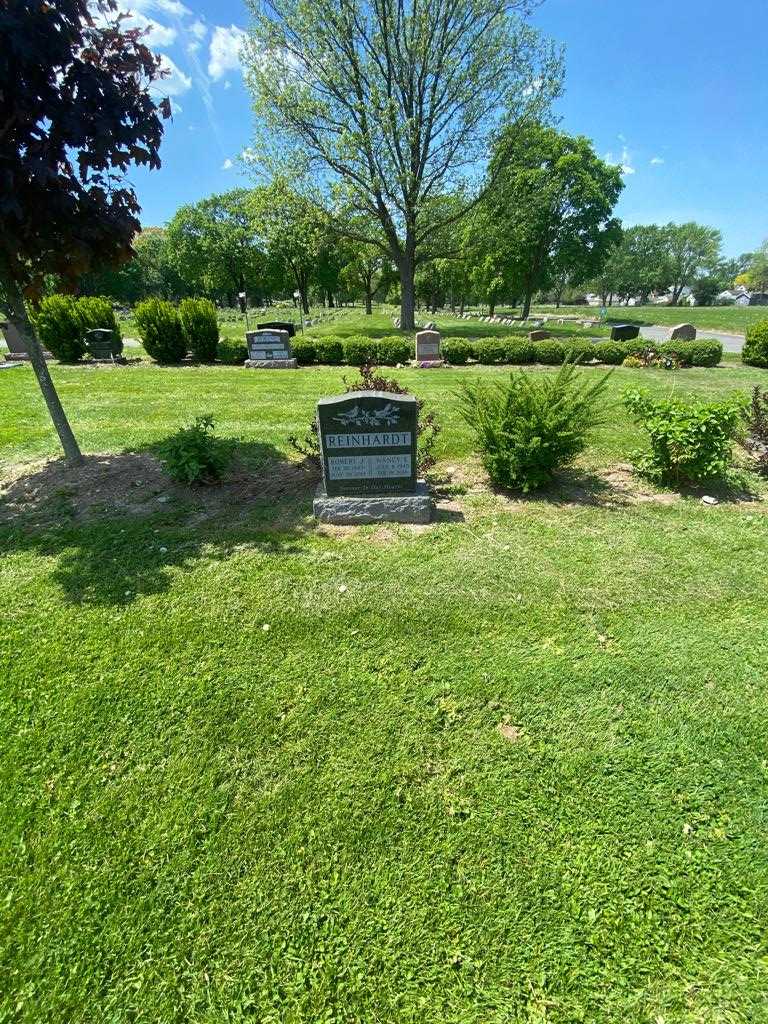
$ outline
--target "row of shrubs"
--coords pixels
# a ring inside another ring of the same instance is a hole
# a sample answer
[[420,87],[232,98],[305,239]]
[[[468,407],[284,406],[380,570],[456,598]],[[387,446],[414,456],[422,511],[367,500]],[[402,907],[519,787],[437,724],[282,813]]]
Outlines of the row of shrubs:
[[[648,345],[641,340],[626,342],[603,340],[595,342],[584,339],[530,341],[524,338],[510,336],[503,338],[487,338],[474,341],[457,338],[446,338],[442,344],[442,356],[451,365],[465,365],[470,359],[489,365],[502,364],[523,365],[535,363],[560,366],[566,358],[587,362],[593,360],[608,365],[620,365],[627,357],[643,351]],[[367,362],[379,365],[395,365],[406,362],[414,357],[413,343],[398,336],[375,339],[361,337],[339,338],[335,337],[294,339],[293,351],[300,365],[323,364],[362,365]],[[711,340],[668,342],[654,347],[659,354],[674,356],[681,366],[715,367],[722,359],[722,344]],[[241,362],[246,357],[244,344],[231,354],[237,357],[223,361]]]
[[120,337],[119,326],[111,303],[108,299],[100,297],[76,297],[56,294],[44,299],[32,317],[40,343],[61,362],[74,363],[82,359],[86,352],[84,337],[86,331],[93,329],[107,329],[113,331],[116,337]]

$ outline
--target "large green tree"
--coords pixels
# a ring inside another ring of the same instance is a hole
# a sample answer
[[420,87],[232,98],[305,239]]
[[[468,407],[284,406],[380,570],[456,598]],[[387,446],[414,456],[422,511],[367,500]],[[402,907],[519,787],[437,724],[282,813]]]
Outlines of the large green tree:
[[692,221],[681,224],[668,223],[664,229],[666,237],[667,257],[669,267],[671,292],[670,305],[677,305],[685,287],[693,285],[702,272],[712,272],[719,262],[722,238],[719,230]]
[[[740,257],[740,261],[746,265],[738,268],[733,280],[738,279],[738,283],[743,284],[752,290],[763,293],[768,292],[768,240],[766,240],[756,252]],[[733,261],[734,265],[739,261]]]
[[180,276],[192,291],[223,295],[232,303],[239,292],[246,291],[256,294],[262,290],[265,271],[265,256],[260,232],[254,211],[251,190],[235,189],[229,192],[211,196],[196,203],[182,206],[169,223],[167,235],[173,261]]
[[113,0],[100,0],[101,22],[95,24],[88,0],[17,0],[0,4],[2,39],[0,57],[0,305],[25,340],[41,391],[68,460],[81,461],[81,452],[52,381],[24,302],[39,298],[47,275],[55,275],[73,287],[84,272],[102,263],[118,264],[130,256],[132,238],[139,229],[137,197],[125,176],[131,162],[159,168],[159,147],[163,130],[161,117],[171,114],[167,99],[159,104],[150,96],[150,87],[162,74],[160,60],[142,43],[140,30],[123,30]]
[[[256,114],[283,161],[310,168],[345,204],[377,221],[377,231],[357,237],[382,249],[398,268],[401,285],[401,323],[405,330],[414,327],[414,274],[421,262],[445,254],[435,249],[435,240],[447,225],[458,221],[476,199],[490,140],[501,126],[520,126],[545,115],[561,84],[561,53],[541,38],[523,19],[532,5],[526,0],[312,0],[248,0],[255,14],[250,44],[246,49],[247,78],[254,95]],[[436,218],[428,212],[432,199],[469,182],[478,187],[466,189],[464,203]],[[493,188],[494,175],[485,178],[484,188]]]
[[488,171],[498,182],[484,203],[484,236],[488,241],[488,258],[495,264],[499,280],[523,296],[522,316],[528,316],[535,292],[548,288],[557,275],[566,274],[574,286],[596,275],[620,235],[620,223],[611,215],[623,187],[620,169],[604,162],[594,152],[590,142],[582,136],[570,136],[546,125],[532,124],[522,131],[506,130],[497,141]]

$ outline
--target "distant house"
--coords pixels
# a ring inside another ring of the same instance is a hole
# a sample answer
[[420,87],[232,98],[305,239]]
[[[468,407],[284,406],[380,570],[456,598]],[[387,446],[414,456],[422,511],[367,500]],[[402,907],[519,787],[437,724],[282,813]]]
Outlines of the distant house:
[[761,302],[751,303],[751,293],[742,284],[735,288],[722,291],[716,297],[716,302],[722,304],[733,304],[741,306],[747,306],[751,304],[759,305],[766,304]]

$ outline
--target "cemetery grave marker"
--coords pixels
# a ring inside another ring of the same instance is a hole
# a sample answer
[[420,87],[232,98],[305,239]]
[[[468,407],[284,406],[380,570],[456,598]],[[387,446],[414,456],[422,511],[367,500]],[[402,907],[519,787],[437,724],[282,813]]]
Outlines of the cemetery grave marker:
[[317,405],[317,423],[320,445],[323,479],[314,501],[314,514],[321,522],[343,524],[391,521],[396,522],[425,523],[431,520],[432,501],[425,483],[417,479],[418,401],[414,396],[372,391],[359,391],[320,400]]
[[444,365],[440,354],[441,336],[438,331],[431,329],[426,329],[416,333],[415,346],[415,357],[418,364],[423,367],[434,367]]
[[272,329],[258,329],[260,330],[246,332],[246,341],[248,349],[248,357],[244,364],[247,368],[260,369],[287,369],[297,368],[297,360],[292,355],[290,336],[288,331]]
[[695,340],[697,335],[696,327],[692,324],[688,323],[683,323],[673,327],[670,334],[670,340]]
[[613,326],[611,330],[611,340],[619,340],[617,341],[632,340],[638,338],[639,332],[639,326],[631,324],[619,324]]

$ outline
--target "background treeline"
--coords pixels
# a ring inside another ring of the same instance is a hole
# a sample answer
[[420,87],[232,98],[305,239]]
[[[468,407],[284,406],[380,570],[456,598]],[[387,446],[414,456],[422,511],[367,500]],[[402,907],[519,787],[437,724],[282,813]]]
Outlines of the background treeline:
[[[606,305],[664,295],[673,306],[692,293],[698,305],[713,304],[720,292],[739,282],[760,291],[768,286],[768,245],[734,259],[723,259],[719,230],[695,223],[625,227],[612,215],[623,186],[620,169],[598,158],[589,141],[541,124],[498,137],[487,172],[494,184],[469,211],[460,193],[437,195],[429,205],[435,224],[448,225],[428,234],[413,278],[417,303],[431,309],[483,305],[492,313],[497,305],[521,306],[524,317],[535,300],[561,304],[594,292]],[[235,189],[180,208],[165,228],[144,229],[134,241],[134,257],[120,267],[84,275],[78,284],[82,295],[105,295],[126,306],[151,297],[175,300],[190,296],[207,297],[219,305],[235,306],[239,292],[246,292],[250,305],[261,305],[299,293],[306,313],[312,304],[330,305],[361,301],[369,311],[375,301],[401,302],[401,278],[384,245],[367,241],[379,230],[371,216],[353,209],[336,209],[332,217],[303,181],[274,179],[267,185]]]

